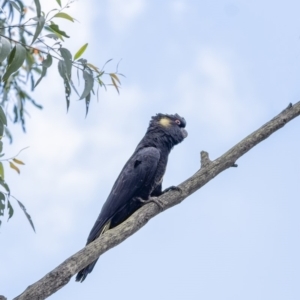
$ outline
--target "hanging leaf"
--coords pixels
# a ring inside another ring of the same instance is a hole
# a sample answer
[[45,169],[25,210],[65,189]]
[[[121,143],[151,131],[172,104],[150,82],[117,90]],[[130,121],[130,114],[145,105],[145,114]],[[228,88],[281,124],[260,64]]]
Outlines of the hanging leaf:
[[20,8],[20,10],[19,23],[21,23],[21,21],[25,16],[25,12],[26,10],[24,5],[22,1],[20,0],[15,0],[18,4]]
[[5,125],[7,126],[7,119],[3,109],[1,105],[0,106],[0,122],[1,122]]
[[87,64],[87,60],[83,58],[79,58],[81,59],[78,59],[78,63],[79,61],[85,68]]
[[34,87],[34,88],[39,84],[43,77],[45,77],[47,71],[47,67],[48,69],[52,64],[52,56],[49,54],[47,54],[47,58],[42,62],[42,72],[40,77],[37,81]]
[[22,11],[20,7],[19,7],[15,1],[9,1],[10,4],[20,13],[22,13]]
[[15,170],[18,174],[20,174],[20,170],[19,169],[16,165],[11,162],[9,162],[10,167]]
[[13,216],[14,210],[9,200],[8,201],[8,216],[9,214],[8,220]]
[[52,65],[52,57],[48,52],[47,57],[44,61],[43,59],[42,66],[48,68]]
[[68,38],[71,37],[67,35],[64,31],[60,30],[58,25],[53,23],[49,26],[50,28],[50,29],[61,36]]
[[4,182],[3,178],[0,178],[0,184],[3,188],[4,186],[4,188],[8,193],[8,195],[10,195],[10,191],[9,187],[5,181]]
[[44,36],[50,38],[51,38],[55,40],[58,40],[59,36],[58,38],[57,34],[53,33],[54,34],[48,34]]
[[[49,31],[53,33],[46,35],[45,36],[52,38],[56,40],[59,39],[63,41],[64,41],[63,36],[53,30],[48,26],[45,26],[44,29]],[[54,37],[55,35],[56,39]]]
[[100,86],[102,87],[102,85],[105,89],[107,91],[105,83],[100,79],[100,74],[98,77],[97,75],[97,80]]
[[104,72],[102,71],[101,73],[99,70],[99,68],[98,68],[92,64],[91,63],[87,63],[87,66],[94,70],[95,71],[101,76]]
[[7,127],[4,128],[5,134],[5,136],[9,139],[10,143],[11,144],[13,140],[12,137],[11,133],[10,132]]
[[0,176],[3,181],[4,179],[4,168],[2,162],[0,162]]
[[91,97],[91,93],[90,93],[86,96],[85,100],[86,106],[86,113],[85,117],[87,117],[89,106]]
[[56,1],[59,5],[61,8],[61,1],[60,0],[56,0]]
[[75,87],[74,83],[73,82],[72,80],[73,79],[69,80],[69,82],[74,90],[79,97],[79,94],[76,88]]
[[33,39],[31,43],[32,44],[33,44],[40,34],[42,30],[43,29],[45,24],[45,20],[44,16],[40,16],[38,19],[38,23],[37,24],[35,33],[33,37]]
[[88,43],[85,44],[78,50],[74,56],[74,60],[76,60],[82,56],[82,55],[85,51],[88,45]]
[[16,198],[16,200],[23,211],[26,217],[34,231],[35,233],[35,228],[32,220],[30,215],[28,214],[26,209],[24,205],[18,200]]
[[13,161],[18,164],[23,165],[24,165],[26,164],[22,161],[18,159],[14,158],[13,157]]
[[72,61],[72,55],[68,49],[64,48],[61,48],[59,49],[62,56],[64,60],[66,68],[66,74],[70,80],[71,78]]
[[110,73],[109,75],[113,78],[120,84],[121,84],[121,83],[118,77],[115,73]]
[[119,94],[119,89],[115,80],[114,77],[111,76],[112,83],[116,89]]
[[70,84],[68,78],[66,74],[66,66],[64,61],[60,60],[58,63],[58,68],[60,76],[63,78],[64,85],[65,89],[65,93],[67,108],[67,113],[69,108],[70,103],[70,99],[71,89]]
[[0,141],[0,154],[2,152],[3,148],[3,143],[4,142]]
[[39,0],[34,0],[36,8],[37,16],[38,17],[42,16],[41,15],[41,6]]
[[[43,109],[43,106],[35,102],[33,99],[29,98],[26,100],[29,100],[33,105],[39,109]],[[7,128],[6,126],[5,130]]]
[[94,83],[94,79],[91,71],[83,71],[83,77],[85,84],[84,90],[79,100],[86,98],[91,91],[93,87]]
[[7,80],[11,74],[18,70],[22,65],[25,59],[26,54],[26,50],[22,45],[18,44],[16,44],[11,53],[9,59],[9,63],[6,69],[6,71],[2,79],[3,81],[7,81]]
[[53,17],[63,18],[68,20],[72,22],[74,22],[74,18],[69,15],[68,14],[63,12],[60,12],[56,14],[52,17],[55,18]]
[[9,41],[4,37],[0,37],[0,63],[7,57],[10,52],[11,48],[11,45]]
[[58,65],[58,70],[61,77],[64,78],[66,77],[66,66],[64,61],[63,60],[59,60]]
[[0,141],[2,139],[4,131],[4,127],[5,127],[3,123],[0,122]]
[[0,216],[3,216],[4,215],[5,205],[5,196],[1,191],[0,194]]

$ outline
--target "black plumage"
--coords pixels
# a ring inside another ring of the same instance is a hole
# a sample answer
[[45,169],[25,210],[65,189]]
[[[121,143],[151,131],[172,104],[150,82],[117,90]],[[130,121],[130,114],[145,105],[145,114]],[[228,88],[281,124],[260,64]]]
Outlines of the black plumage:
[[[114,185],[88,237],[87,244],[92,242],[107,230],[119,225],[144,204],[143,200],[147,200],[151,197],[162,195],[162,184],[163,176],[165,172],[169,153],[174,146],[182,141],[187,135],[187,131],[184,129],[186,125],[186,120],[178,115],[156,114],[151,120],[146,133],[132,155],[123,168]],[[78,273],[76,277],[76,281],[83,281],[86,277],[93,269],[97,261],[96,260]]]

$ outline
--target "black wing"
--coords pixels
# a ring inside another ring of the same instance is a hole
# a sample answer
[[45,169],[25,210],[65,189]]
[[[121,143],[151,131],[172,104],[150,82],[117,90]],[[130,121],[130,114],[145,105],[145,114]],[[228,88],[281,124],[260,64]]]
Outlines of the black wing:
[[104,227],[114,216],[125,208],[134,197],[148,198],[153,187],[157,167],[160,157],[160,153],[158,149],[154,147],[146,147],[135,152],[125,165],[115,183],[111,191],[111,192],[103,206],[99,216],[92,229],[88,238],[87,244],[96,239],[101,233]]

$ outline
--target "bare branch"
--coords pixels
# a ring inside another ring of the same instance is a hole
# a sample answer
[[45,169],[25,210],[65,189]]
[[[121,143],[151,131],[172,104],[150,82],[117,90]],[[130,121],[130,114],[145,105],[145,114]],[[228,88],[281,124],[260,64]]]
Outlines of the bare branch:
[[[137,211],[123,223],[113,229],[106,231],[106,233],[90,244],[66,260],[56,268],[41,279],[29,287],[20,295],[13,300],[39,300],[44,299],[51,295],[68,283],[72,276],[110,249],[116,246],[132,235],[147,223],[152,218],[161,212],[157,205],[153,203],[149,203]],[[177,191],[171,191],[159,197],[159,201],[163,204],[163,211],[178,204],[190,195],[203,186],[220,173],[228,168],[235,166],[235,161],[259,143],[281,128],[287,123],[296,117],[300,115],[300,101],[294,105],[290,105],[276,117],[248,136],[220,157],[213,161],[209,160],[208,153],[204,152],[201,153],[201,168],[195,174],[179,185],[181,192]]]

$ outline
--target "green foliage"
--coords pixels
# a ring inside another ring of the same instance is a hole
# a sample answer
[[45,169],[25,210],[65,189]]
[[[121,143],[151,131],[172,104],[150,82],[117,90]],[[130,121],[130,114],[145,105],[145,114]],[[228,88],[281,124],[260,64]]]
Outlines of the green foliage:
[[0,37],[0,63],[8,56],[11,50],[11,46],[9,41],[4,37]]
[[[30,103],[41,110],[42,106],[33,99],[30,94],[42,81],[46,77],[48,69],[52,67],[55,60],[57,61],[58,73],[61,77],[64,85],[65,98],[68,111],[71,101],[71,93],[73,89],[80,100],[85,100],[85,115],[87,116],[95,84],[106,89],[106,85],[114,86],[118,93],[121,84],[118,71],[106,73],[103,69],[111,60],[107,61],[101,69],[82,57],[87,48],[88,42],[80,47],[73,57],[71,51],[64,46],[64,39],[70,38],[69,34],[64,30],[62,25],[56,23],[59,19],[75,23],[76,19],[66,12],[73,0],[64,0],[67,4],[63,5],[61,0],[52,1],[56,7],[48,12],[43,11],[40,0],[28,1],[27,5],[24,0],[5,0],[1,2],[0,15],[0,142],[0,225],[4,217],[11,218],[14,212],[9,187],[4,178],[4,170],[5,162],[13,170],[20,174],[20,168],[24,163],[15,156],[11,158],[4,158],[2,137],[6,135],[12,143],[12,138],[7,126],[7,114],[16,123],[21,124],[23,131],[26,131],[25,117],[26,113],[25,106]],[[84,81],[83,91],[78,93],[72,80],[72,74],[75,69]],[[27,218],[33,229],[35,230],[32,220],[25,207],[19,200],[15,199]],[[110,79],[111,83],[105,84],[105,78]],[[33,17],[31,11],[35,12]]]
[[35,232],[34,226],[30,216],[27,212],[25,206],[18,200],[11,195],[9,186],[5,180],[3,162],[7,162],[10,168],[20,174],[20,170],[19,166],[25,165],[24,162],[16,158],[21,151],[15,156],[10,158],[3,158],[4,155],[3,150],[3,142],[1,141],[4,129],[7,125],[7,121],[6,116],[3,110],[2,106],[0,106],[0,128],[2,128],[2,132],[0,138],[0,183],[0,225],[1,227],[2,220],[5,216],[5,212],[7,212],[8,220],[12,217],[14,213],[14,209],[10,200],[12,196],[17,202],[24,213],[29,222]]
[[62,12],[60,12],[56,14],[52,17],[55,18],[53,17],[59,18],[63,18],[68,20],[72,22],[74,22],[75,19],[66,13]]
[[[12,1],[4,0],[2,6],[2,13],[0,13],[0,93],[2,97],[0,104],[5,105],[11,101],[11,97],[15,96],[18,99],[19,105],[10,105],[13,110],[6,113],[13,114],[13,119],[15,123],[21,123],[23,129],[25,132],[25,105],[29,102],[38,108],[43,108],[39,104],[34,101],[28,92],[27,83],[30,79],[31,91],[45,78],[48,68],[52,67],[53,60],[57,60],[59,73],[63,80],[67,105],[69,108],[72,89],[79,95],[72,80],[72,73],[75,68],[81,75],[85,83],[80,99],[85,99],[86,105],[86,114],[91,98],[91,93],[94,93],[94,82],[101,87],[106,87],[104,77],[107,76],[111,81],[111,85],[119,92],[120,83],[118,71],[108,73],[95,66],[86,59],[81,58],[87,48],[88,43],[84,44],[76,53],[73,60],[70,50],[63,46],[64,38],[70,38],[69,34],[54,21],[59,19],[74,22],[75,20],[72,16],[65,12],[73,1],[69,0],[63,7],[61,1],[57,0],[56,1],[60,8],[55,8],[47,12],[43,11],[39,0],[34,0],[35,7],[28,6],[21,0]],[[10,24],[18,18],[19,16],[19,21],[18,25],[12,25]],[[29,10],[35,10],[36,16],[30,16]]]
[[7,65],[6,70],[2,78],[3,81],[6,82],[12,73],[16,72],[23,64],[23,63],[25,59],[26,50],[25,49],[22,45],[18,44],[16,44],[10,54]]
[[78,50],[74,56],[74,60],[76,60],[80,58],[85,51],[88,45],[88,43],[85,44]]

